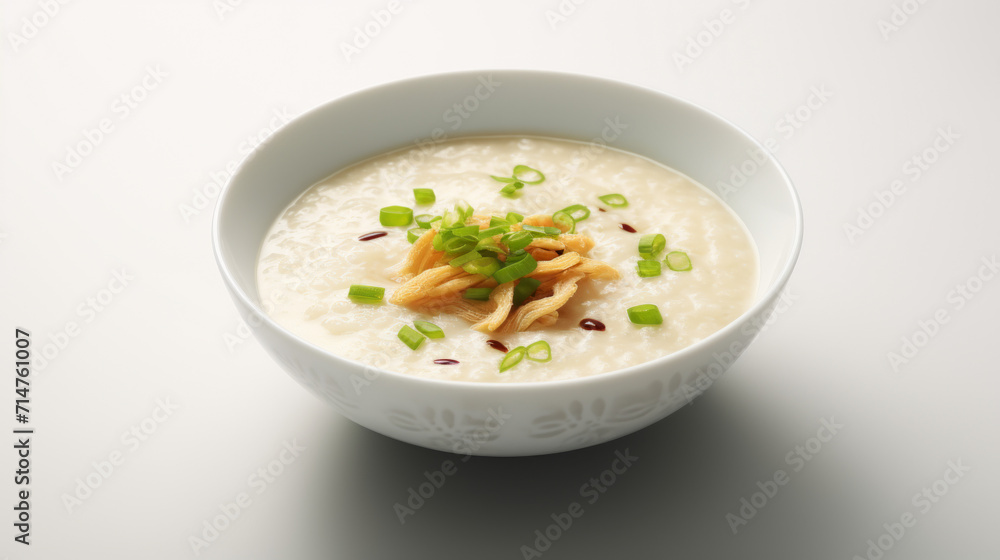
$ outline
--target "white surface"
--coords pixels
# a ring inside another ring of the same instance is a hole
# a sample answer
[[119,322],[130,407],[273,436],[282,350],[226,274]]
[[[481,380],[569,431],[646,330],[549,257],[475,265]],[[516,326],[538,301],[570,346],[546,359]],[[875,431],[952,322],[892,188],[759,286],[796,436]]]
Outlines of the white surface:
[[[895,2],[612,2],[589,0],[553,30],[545,18],[560,2],[409,2],[362,52],[347,62],[339,46],[388,4],[270,3],[256,0],[219,17],[211,2],[148,3],[106,2],[70,3],[15,51],[10,40],[42,4],[22,1],[3,3],[0,96],[0,243],[3,333],[23,325],[41,343],[75,320],[81,331],[33,380],[32,546],[13,543],[14,451],[5,443],[0,501],[9,516],[0,555],[12,558],[183,558],[195,556],[188,540],[226,503],[247,491],[253,501],[200,558],[522,558],[521,549],[575,501],[584,514],[544,552],[542,558],[633,557],[853,558],[909,511],[916,521],[882,558],[996,558],[998,389],[995,353],[1000,279],[989,280],[960,310],[951,291],[998,251],[993,163],[997,152],[998,43],[993,28],[1000,6],[983,1],[927,2],[885,41],[877,23],[890,17]],[[452,457],[395,442],[355,426],[292,383],[252,340],[226,347],[242,330],[211,258],[208,209],[185,221],[178,207],[241,155],[241,145],[283,110],[293,114],[360,87],[429,72],[486,67],[523,67],[574,71],[631,81],[690,99],[779,144],[777,155],[796,183],[806,211],[806,239],[787,307],[729,373],[692,405],[644,431],[595,448],[551,457],[464,461],[433,496],[401,526],[392,507]],[[779,469],[790,472],[790,481],[734,536],[726,517]],[[51,164],[106,117],[115,128],[75,171],[58,180]],[[671,56],[726,7],[734,19],[693,63],[679,70]],[[897,178],[907,189],[853,244],[842,229]],[[61,497],[119,449],[125,460],[83,504],[68,513]],[[941,308],[949,319],[909,363],[894,372],[887,357]],[[808,442],[831,416],[844,427],[797,473],[785,455]],[[925,512],[911,499],[959,460],[971,469]],[[949,126],[959,137],[917,181],[903,168]],[[121,435],[153,413],[158,398],[178,407],[135,451]],[[306,449],[265,490],[253,475],[294,439]],[[639,458],[603,495],[581,487],[626,451]],[[142,82],[149,66],[167,74],[127,115],[115,99]],[[781,120],[822,87],[833,95],[791,134]],[[98,313],[83,310],[123,267],[134,279]],[[12,375],[3,409],[13,416]]]

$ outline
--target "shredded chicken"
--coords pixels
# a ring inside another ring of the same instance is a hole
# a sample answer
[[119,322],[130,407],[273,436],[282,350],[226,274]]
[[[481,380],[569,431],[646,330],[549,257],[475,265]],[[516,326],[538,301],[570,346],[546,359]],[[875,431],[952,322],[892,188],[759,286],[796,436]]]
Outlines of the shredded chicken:
[[[516,307],[513,303],[514,292],[519,280],[498,285],[493,278],[467,272],[461,268],[448,265],[444,253],[433,248],[433,238],[439,231],[433,227],[418,238],[404,260],[390,270],[395,279],[402,284],[392,295],[388,302],[431,314],[452,314],[469,321],[474,329],[487,333],[505,334],[524,331],[535,325],[550,326],[558,320],[560,310],[576,292],[578,283],[586,279],[611,280],[619,278],[618,270],[603,262],[590,259],[585,256],[594,246],[594,241],[585,235],[564,233],[555,237],[538,237],[525,249],[539,264],[528,276],[541,282],[533,295]],[[493,289],[487,302],[463,299],[463,292],[472,287]],[[533,215],[523,219],[523,224],[550,227],[554,227],[551,216]],[[466,221],[466,225],[477,225],[481,229],[489,227],[490,215],[473,215]],[[511,231],[521,230],[521,224],[512,224]],[[494,241],[500,243],[500,236],[495,236]]]

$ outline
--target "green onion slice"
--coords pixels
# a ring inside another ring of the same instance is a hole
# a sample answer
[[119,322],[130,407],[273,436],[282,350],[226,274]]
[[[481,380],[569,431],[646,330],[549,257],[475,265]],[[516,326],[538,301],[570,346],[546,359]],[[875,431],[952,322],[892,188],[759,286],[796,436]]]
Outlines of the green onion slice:
[[509,351],[500,362],[499,367],[499,371],[502,373],[512,368],[522,361],[527,352],[525,347],[519,346]]
[[627,200],[623,195],[615,193],[616,194],[610,194],[599,196],[598,198],[605,203],[610,206],[616,208],[625,207],[629,204]]
[[412,244],[416,242],[416,240],[429,230],[425,228],[413,228],[408,230],[407,231],[407,237],[408,241]]
[[414,328],[422,334],[431,339],[437,339],[446,337],[444,331],[438,326],[432,323],[425,321],[414,321]]
[[513,305],[516,306],[522,303],[534,294],[541,283],[541,281],[534,278],[525,277],[520,279],[514,290],[513,299]]
[[504,186],[500,191],[501,194],[508,197],[513,197],[517,191],[523,188],[524,184],[521,182],[513,182],[515,183],[510,183]]
[[558,235],[564,232],[560,229],[555,227],[526,225],[522,224],[522,231],[526,231],[541,236],[547,236]]
[[692,269],[692,264],[689,257],[686,252],[674,251],[667,254],[665,262],[670,269],[674,271],[688,271]]
[[462,268],[466,272],[470,274],[479,274],[487,277],[494,276],[498,271],[502,271],[502,264],[498,259],[491,257],[481,257],[465,264]]
[[481,301],[488,301],[493,288],[470,288],[464,291],[463,297],[466,299]]
[[446,210],[443,215],[441,227],[444,229],[450,229],[464,225],[465,219],[458,210]]
[[641,237],[639,241],[638,248],[640,255],[645,259],[653,259],[666,247],[666,240],[663,234],[646,234]]
[[527,346],[525,356],[529,360],[542,363],[551,361],[552,357],[552,354],[550,346],[546,341],[541,340]]
[[494,226],[496,227],[491,227],[478,231],[478,239],[483,240],[481,239],[491,238],[497,235],[501,235],[507,232],[509,228],[498,226]]
[[436,197],[433,189],[427,188],[414,188],[413,190],[415,199],[417,204],[431,204],[436,201]]
[[524,217],[523,215],[513,212],[509,212],[506,216],[507,221],[512,224],[517,223],[523,221]]
[[404,325],[397,334],[398,338],[412,350],[416,350],[426,339],[423,335],[407,325]]
[[574,204],[563,209],[559,212],[566,212],[573,218],[576,223],[584,220],[590,216],[591,212],[589,208],[580,204]]
[[411,223],[413,214],[411,209],[403,206],[390,206],[380,209],[379,218],[381,225],[386,226],[406,226]]
[[432,246],[434,250],[439,251],[444,251],[444,246],[443,248],[444,242],[448,239],[444,236],[444,232],[438,232],[432,240]]
[[463,226],[452,229],[451,232],[455,237],[461,237],[478,240],[479,226],[475,225],[471,225],[469,226]]
[[442,218],[439,216],[435,216],[428,214],[419,214],[414,217],[415,221],[420,228],[430,228],[433,221],[437,220]]
[[381,302],[384,296],[385,288],[372,286],[360,285],[351,285],[348,294],[349,299],[357,303],[375,304]]
[[473,215],[474,211],[473,207],[467,202],[463,200],[459,200],[455,205],[455,209],[461,214],[463,222],[467,219]]
[[466,253],[474,249],[476,242],[463,238],[457,237],[453,237],[443,243],[442,249],[445,253],[454,254]]
[[[526,184],[537,184],[543,182],[545,178],[544,174],[538,170],[525,165],[516,165],[513,170],[512,176],[517,180]],[[530,181],[520,175],[533,173],[537,174],[538,180]]]
[[525,276],[535,270],[537,266],[537,261],[529,254],[525,254],[525,256],[516,262],[508,264],[494,273],[493,278],[500,284],[518,279]]
[[522,231],[517,232],[513,232],[503,235],[501,239],[502,243],[507,246],[510,251],[516,251],[526,248],[532,241],[532,236],[530,232]]
[[662,324],[663,320],[659,310],[657,306],[652,304],[644,304],[628,308],[627,313],[630,321],[635,324],[640,325],[658,325]]
[[507,256],[506,263],[504,264],[508,265],[512,264],[521,260],[528,255],[527,251],[523,249],[520,249],[515,251],[510,252]]
[[498,254],[502,253],[506,253],[506,251],[497,245],[495,241],[491,238],[484,238],[477,243],[475,250],[481,252],[486,251]]
[[576,222],[570,213],[562,211],[558,211],[552,215],[552,219],[555,225],[561,229],[565,233],[575,233],[575,226]]
[[473,250],[452,259],[449,264],[454,267],[460,267],[472,261],[482,257],[482,255],[476,251]]
[[661,263],[656,260],[641,260],[637,262],[637,272],[639,277],[653,277],[661,275]]
[[505,219],[501,217],[497,216],[491,216],[489,227],[505,227],[509,229],[511,224]]
[[513,177],[502,177],[498,176],[490,175],[490,177],[497,181],[505,183],[510,183],[514,182],[519,180]]

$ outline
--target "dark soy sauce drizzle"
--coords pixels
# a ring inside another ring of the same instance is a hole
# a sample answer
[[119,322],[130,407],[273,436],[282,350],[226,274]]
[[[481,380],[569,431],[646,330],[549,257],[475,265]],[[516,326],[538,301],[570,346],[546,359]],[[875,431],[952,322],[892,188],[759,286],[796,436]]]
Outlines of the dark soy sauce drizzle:
[[607,211],[603,208],[599,208],[597,209],[601,212],[605,212]]
[[452,365],[459,364],[459,361],[452,359],[435,359],[434,362],[435,364],[444,365]]
[[623,230],[630,233],[635,233],[638,231],[629,225],[624,223],[621,223],[619,227]]
[[606,327],[605,324],[600,321],[593,319],[587,318],[580,321],[579,326],[585,330],[590,330],[605,331]]
[[487,344],[491,347],[502,352],[507,353],[508,351],[507,347],[502,343],[496,340],[489,339],[491,340],[487,340]]
[[368,233],[362,235],[357,238],[361,241],[367,241],[383,237],[388,235],[388,232],[382,231],[376,231]]

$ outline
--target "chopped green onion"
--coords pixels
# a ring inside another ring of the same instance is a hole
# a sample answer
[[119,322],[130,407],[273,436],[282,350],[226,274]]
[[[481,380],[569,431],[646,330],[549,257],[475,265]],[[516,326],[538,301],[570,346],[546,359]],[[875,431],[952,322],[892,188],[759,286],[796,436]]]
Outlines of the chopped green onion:
[[492,175],[490,175],[490,177],[497,181],[505,183],[511,183],[517,181],[517,179],[513,177],[503,177]]
[[502,236],[501,241],[511,251],[517,251],[525,248],[533,241],[530,232],[522,231],[508,233]]
[[[575,226],[576,222],[570,213],[562,211],[558,211],[552,215],[552,219],[555,225],[566,233],[575,233]],[[564,226],[566,230],[562,230]]]
[[511,224],[505,219],[498,216],[491,216],[489,227],[505,227],[509,229]]
[[473,207],[467,202],[463,200],[459,200],[455,205],[455,209],[461,214],[463,222],[467,219],[473,215],[474,211]]
[[589,208],[580,204],[574,204],[563,209],[559,212],[566,212],[573,218],[576,223],[584,220],[590,216],[591,212]]
[[507,252],[497,245],[495,241],[491,238],[484,238],[478,242],[475,248],[476,251],[486,251],[498,254]]
[[688,271],[692,269],[692,264],[689,257],[685,252],[678,251],[674,251],[667,254],[665,261],[669,268],[674,271]]
[[497,235],[501,235],[507,232],[509,228],[498,226],[495,227],[490,227],[482,230],[478,232],[478,238],[481,239],[491,238]]
[[529,254],[525,249],[519,249],[511,252],[507,255],[506,264],[509,265],[519,261]]
[[[549,362],[552,358],[551,348],[547,342],[543,340],[541,340],[527,346],[525,356],[529,360],[537,362]],[[535,357],[540,353],[544,354],[540,357]]]
[[509,183],[503,187],[500,191],[501,194],[508,197],[512,197],[519,190],[524,187],[524,183],[520,182],[512,182],[514,183]]
[[564,232],[560,229],[555,227],[526,225],[522,224],[522,230],[541,236],[547,236],[558,235]]
[[466,253],[474,249],[476,242],[463,238],[457,237],[453,237],[443,243],[442,249],[445,253],[452,254]]
[[390,206],[380,209],[379,219],[382,226],[406,226],[411,223],[413,214],[411,209],[403,206]]
[[452,259],[449,264],[454,267],[461,267],[467,263],[482,257],[482,255],[476,251],[473,250]]
[[468,226],[464,226],[455,228],[450,231],[456,237],[460,237],[478,240],[479,226],[475,225]]
[[[545,178],[544,174],[539,170],[523,165],[516,165],[513,170],[512,177],[526,184],[537,184],[543,182]],[[518,175],[525,173],[537,173],[538,179],[534,181],[530,181]]]
[[657,325],[662,324],[663,320],[659,310],[657,306],[652,304],[644,304],[628,308],[627,313],[630,321],[635,324],[642,325]]
[[412,244],[416,242],[416,240],[429,230],[425,228],[413,228],[408,230],[407,231],[407,237],[408,241]]
[[481,301],[488,301],[493,288],[469,288],[463,293],[463,297],[466,299]]
[[517,223],[523,221],[524,217],[523,215],[513,212],[509,212],[506,216],[507,221],[512,224]]
[[500,284],[518,279],[525,276],[535,270],[537,266],[537,262],[530,254],[526,254],[525,256],[516,262],[508,264],[494,273],[493,278]]
[[637,272],[639,277],[653,277],[661,275],[661,263],[656,260],[641,260],[637,262]]
[[412,350],[416,350],[426,340],[424,336],[407,325],[404,325],[397,334],[398,338]]
[[518,306],[534,294],[541,283],[541,281],[534,278],[526,277],[520,279],[514,290],[513,299],[513,305]]
[[445,334],[440,327],[432,323],[425,321],[414,321],[414,328],[422,334],[431,339],[445,338]]
[[501,270],[502,264],[499,260],[493,257],[481,257],[466,264],[462,267],[464,271],[470,274],[477,274],[489,277],[494,275],[497,271]]
[[666,247],[666,240],[663,234],[646,234],[641,237],[639,241],[638,248],[640,255],[645,259],[653,259]]
[[627,200],[623,195],[615,193],[616,194],[610,194],[597,197],[605,203],[610,206],[616,208],[625,207],[629,204]]
[[448,210],[444,212],[441,227],[444,229],[450,229],[464,225],[465,219],[458,210]]
[[441,216],[435,216],[428,214],[420,214],[413,217],[418,226],[422,228],[430,228],[432,223],[436,219],[441,219]]
[[432,246],[434,250],[439,251],[444,251],[444,246],[443,248],[444,243],[447,239],[444,234],[446,232],[441,232],[439,231],[432,240]]
[[501,373],[506,371],[515,366],[522,361],[527,352],[525,347],[519,346],[509,351],[500,362],[499,366],[499,370]]
[[415,198],[417,204],[432,204],[436,199],[433,189],[427,188],[414,188],[413,190]]
[[375,304],[381,302],[384,296],[385,288],[372,286],[360,285],[351,285],[349,289],[348,296],[351,300],[357,303]]

